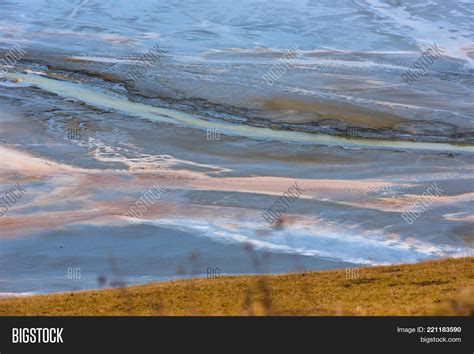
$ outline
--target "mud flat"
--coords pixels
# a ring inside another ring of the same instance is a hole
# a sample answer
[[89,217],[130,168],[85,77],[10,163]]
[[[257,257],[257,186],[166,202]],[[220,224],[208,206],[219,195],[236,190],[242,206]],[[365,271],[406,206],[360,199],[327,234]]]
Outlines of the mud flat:
[[[18,86],[1,88],[6,109],[2,109],[1,154],[3,166],[0,176],[5,189],[18,181],[29,191],[0,221],[1,235],[2,290],[7,293],[44,293],[95,288],[120,284],[140,284],[153,281],[206,276],[208,268],[219,268],[222,274],[278,273],[308,269],[326,269],[412,262],[441,257],[469,255],[472,251],[472,185],[473,155],[471,145],[363,140],[300,132],[284,132],[262,127],[260,131],[247,125],[207,119],[198,113],[129,100],[108,82],[75,73],[75,79],[27,72],[8,75]],[[286,212],[277,225],[269,225],[261,215],[296,181],[305,190],[302,196]],[[400,215],[435,182],[444,192],[413,225],[407,224]],[[166,190],[165,195],[130,226],[123,214],[154,184]],[[82,279],[67,280],[67,270],[72,267],[82,269]],[[219,140],[208,141],[206,129],[221,128]],[[69,129],[79,129],[80,139],[68,139]]]
[[[415,263],[436,258],[472,256],[473,247],[473,189],[474,152],[472,112],[472,74],[453,58],[446,58],[438,68],[446,74],[431,73],[436,85],[424,80],[409,88],[396,81],[417,54],[411,50],[387,54],[352,51],[303,52],[300,63],[272,87],[262,86],[261,78],[284,51],[223,49],[201,52],[194,57],[166,48],[166,54],[133,85],[126,81],[125,74],[137,61],[135,52],[79,52],[31,46],[0,82],[0,185],[4,192],[19,182],[27,191],[0,219],[0,285],[3,293],[32,294],[83,290],[207,276],[208,270],[218,268],[223,275],[280,273]],[[262,215],[296,182],[304,192],[271,225]],[[125,218],[131,207],[154,185],[164,190],[160,199],[132,218]],[[416,217],[402,218],[405,212],[421,201],[434,184],[439,192]],[[94,41],[134,43],[132,37],[116,36],[94,37]],[[68,279],[69,269],[81,269],[81,278]]]

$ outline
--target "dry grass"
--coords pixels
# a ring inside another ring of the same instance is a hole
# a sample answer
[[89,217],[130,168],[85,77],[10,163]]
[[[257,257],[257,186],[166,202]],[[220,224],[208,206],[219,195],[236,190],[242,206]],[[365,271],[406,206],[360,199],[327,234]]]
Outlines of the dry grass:
[[5,299],[0,301],[0,315],[135,315],[331,315],[474,315],[474,257],[431,261],[416,264],[360,268],[358,279],[347,279],[345,270],[314,272],[267,276],[241,276],[210,279],[184,280],[124,288]]

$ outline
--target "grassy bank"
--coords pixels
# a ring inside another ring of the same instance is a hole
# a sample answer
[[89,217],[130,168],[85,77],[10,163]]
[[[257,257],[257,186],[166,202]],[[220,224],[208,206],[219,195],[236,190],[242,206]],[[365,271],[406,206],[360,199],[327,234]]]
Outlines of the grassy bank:
[[458,259],[450,259],[403,265],[360,268],[356,279],[349,279],[345,270],[314,272],[266,276],[242,276],[208,279],[184,280],[123,288],[5,299],[0,300],[0,315],[186,315],[470,315],[474,315],[474,257]]

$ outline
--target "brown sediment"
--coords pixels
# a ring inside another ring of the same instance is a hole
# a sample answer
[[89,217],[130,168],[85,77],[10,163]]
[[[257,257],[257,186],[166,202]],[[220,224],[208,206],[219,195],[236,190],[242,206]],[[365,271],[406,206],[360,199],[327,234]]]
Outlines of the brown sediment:
[[[262,127],[280,130],[299,131],[314,134],[323,134],[331,136],[339,136],[344,135],[351,129],[352,138],[448,143],[465,143],[472,144],[474,140],[474,133],[468,130],[458,129],[456,125],[446,124],[442,126],[440,122],[424,121],[408,119],[388,112],[365,108],[357,105],[344,102],[320,101],[282,97],[260,100],[256,100],[257,104],[238,105],[219,104],[210,100],[195,98],[182,98],[170,97],[158,92],[156,87],[140,87],[141,84],[133,88],[133,101],[142,101],[138,98],[154,98],[166,103],[168,109],[179,104],[179,110],[189,114],[199,112],[212,119],[234,122],[236,119],[243,124],[255,127]],[[51,63],[46,64],[50,70],[48,75],[82,82],[88,78],[95,77],[111,83],[121,83],[130,94],[131,87],[118,70],[102,71],[95,66],[96,62],[82,58],[64,58],[63,61],[56,60]],[[61,73],[55,75],[51,70],[67,71],[71,73],[72,79],[65,76]],[[88,69],[83,66],[94,66]],[[157,103],[150,103],[151,107]]]
[[346,204],[360,208],[373,209],[391,212],[402,212],[416,203],[418,203],[425,208],[467,202],[474,202],[474,193],[466,193],[450,196],[441,196],[431,199],[425,207],[421,201],[422,193],[419,194],[413,194],[394,197],[380,198],[355,202],[343,202]]
[[[26,235],[47,230],[51,230],[70,224],[76,224],[82,221],[92,221],[95,219],[99,219],[108,215],[104,212],[99,212],[96,210],[82,210],[80,211],[58,212],[49,212],[42,214],[31,216],[33,215],[10,216],[0,218],[0,227],[2,230],[2,235],[0,239],[12,238],[21,235]],[[21,226],[21,230],[17,229]]]
[[67,62],[79,63],[83,64],[84,63],[94,63],[94,61],[93,60],[89,60],[85,58],[80,58],[64,57],[63,60]]
[[[28,214],[19,216],[13,215],[0,218],[0,226],[2,230],[2,237],[10,237],[22,233],[50,229],[69,224],[86,221],[96,222],[100,219],[111,224],[117,223],[117,218],[120,218],[137,199],[137,193],[143,193],[155,184],[167,190],[177,190],[219,192],[219,191],[262,194],[279,196],[294,183],[296,179],[279,177],[229,177],[221,178],[211,177],[201,172],[182,170],[178,171],[166,169],[159,173],[141,173],[136,171],[85,169],[54,162],[8,148],[0,147],[0,156],[4,162],[2,178],[13,173],[22,181],[28,191],[30,200],[24,200],[15,206],[15,211],[21,214],[24,209],[41,207],[46,210],[51,206],[72,201],[80,202],[80,210],[57,212],[46,211],[35,215]],[[367,191],[369,185],[388,186],[386,182],[368,181],[345,181],[301,179],[296,183],[306,191],[302,198],[312,199],[318,191]],[[168,215],[167,208],[173,209],[177,206],[165,198],[157,206],[150,207],[146,218],[158,218]],[[179,208],[174,212],[182,216],[198,215],[201,208],[205,214],[214,209],[201,206],[186,205],[186,208]],[[27,184],[34,179],[48,181],[48,189]],[[110,200],[108,196],[116,194],[119,190],[125,194]],[[89,197],[106,194],[106,201]]]
[[474,223],[474,212],[471,213],[467,212],[462,212],[458,213],[450,214],[446,214],[442,217],[447,220],[461,221],[465,221],[469,222]]
[[75,170],[75,168],[67,165],[61,164],[30,155],[16,150],[0,146],[0,155],[2,158],[2,174],[9,170],[12,171],[18,172],[26,176],[37,176],[37,174],[42,174],[53,173],[63,171],[68,171],[70,172]]
[[[304,190],[300,198],[308,200],[329,202],[343,206],[394,212],[400,212],[419,200],[420,194],[406,194],[394,196],[390,198],[369,196],[374,192],[386,190],[400,190],[413,185],[372,180],[313,179],[264,176],[250,177],[214,177],[202,172],[186,170],[176,170],[164,168],[159,171],[85,169],[58,163],[36,157],[8,148],[0,147],[0,156],[5,163],[1,174],[3,179],[13,173],[23,181],[30,194],[30,202],[24,200],[15,207],[15,211],[21,214],[24,209],[41,207],[45,210],[54,205],[74,201],[80,203],[79,209],[74,211],[54,212],[46,211],[39,214],[13,215],[1,218],[2,238],[13,237],[22,234],[51,229],[75,223],[122,225],[126,223],[123,216],[140,195],[156,184],[169,191],[206,192],[232,192],[279,197],[295,183]],[[232,215],[236,221],[255,214],[256,210],[248,205],[246,209],[222,205],[201,205],[190,200],[184,205],[166,196],[156,205],[149,207],[143,219],[158,219],[172,216],[176,218],[201,218],[206,221],[209,217],[225,214]],[[448,196],[443,194],[432,201],[433,206],[469,202],[474,201],[474,192]],[[49,181],[48,191],[25,183],[36,179]],[[307,223],[303,219],[293,216],[295,223]],[[110,197],[116,195],[117,191],[121,191],[121,196]]]
[[47,76],[55,78],[66,81],[77,82],[77,81],[82,82],[86,82],[83,80],[79,80],[75,78],[71,78],[70,76],[59,73],[52,72],[48,72],[47,75]]
[[[309,179],[265,176],[249,177],[212,177],[203,172],[183,170],[176,170],[164,168],[160,171],[151,172],[134,170],[128,171],[112,170],[86,169],[58,163],[29,155],[25,153],[8,148],[0,147],[0,156],[4,157],[4,172],[11,171],[25,175],[29,175],[37,173],[47,173],[50,177],[56,174],[69,174],[73,172],[78,173],[75,188],[82,186],[86,188],[91,186],[102,187],[113,185],[123,187],[130,183],[119,176],[123,174],[134,177],[134,184],[137,190],[155,181],[165,188],[176,189],[187,188],[197,190],[226,191],[269,194],[270,195],[280,195],[296,181],[305,191],[301,198],[311,198],[318,193],[326,192],[355,193],[366,193],[384,188],[404,187],[397,183],[374,180]],[[437,201],[462,201],[471,198],[474,193],[467,193],[462,196],[440,196]],[[409,202],[416,200],[417,195],[404,197]]]
[[[48,65],[48,69],[51,70],[67,71],[71,71],[75,73],[81,73],[91,77],[95,77],[109,82],[116,83],[121,83],[125,81],[117,75],[105,72],[100,72],[92,70],[85,70],[81,68],[71,68],[67,66],[62,65],[59,63],[54,65],[50,64]],[[90,61],[78,59],[69,58],[65,58],[64,61],[69,61],[73,63],[79,63],[77,64],[87,63],[91,63]],[[52,75],[49,72],[48,75]]]
[[[300,151],[298,154],[290,155],[283,155],[277,152],[271,152],[255,151],[249,152],[243,151],[238,154],[246,159],[256,160],[263,159],[270,159],[275,161],[279,161],[295,163],[299,163],[324,164],[322,163],[340,164],[352,162],[356,159],[356,156],[346,155],[337,155],[336,153],[330,154],[325,154],[321,152],[317,154],[310,152],[305,153]],[[214,154],[217,155],[221,155],[220,151],[215,151]],[[223,152],[221,156],[226,156]],[[370,161],[367,157],[366,161]]]
[[346,103],[340,103],[322,102],[284,98],[275,98],[271,99],[267,99],[262,102],[262,106],[266,109],[283,113],[279,117],[269,118],[273,121],[278,122],[296,123],[297,124],[318,122],[326,119],[340,121],[363,128],[373,128],[377,129],[384,128],[390,128],[394,125],[408,120],[397,115],[380,111],[372,110]]

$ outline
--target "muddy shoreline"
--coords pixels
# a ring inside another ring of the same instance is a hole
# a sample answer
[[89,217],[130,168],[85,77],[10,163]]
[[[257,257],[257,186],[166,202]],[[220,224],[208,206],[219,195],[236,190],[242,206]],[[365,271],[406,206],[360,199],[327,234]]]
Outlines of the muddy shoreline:
[[[42,68],[53,78],[82,82],[93,82],[119,94],[124,95],[134,102],[139,102],[158,107],[176,110],[190,114],[198,114],[205,118],[249,126],[343,137],[349,140],[364,139],[443,143],[470,145],[474,143],[474,130],[441,121],[431,121],[407,117],[332,100],[318,101],[296,97],[280,92],[273,97],[250,101],[246,106],[227,104],[196,96],[184,95],[175,89],[160,84],[159,78],[155,80],[146,77],[131,88],[124,75],[131,64],[116,63],[110,66],[85,60],[69,60],[70,56],[46,55],[38,53],[29,56],[18,62],[18,71]],[[156,71],[161,71],[160,65],[167,66],[166,55],[157,66]],[[133,58],[125,58],[121,60],[133,60]]]
[[[472,252],[472,189],[473,149],[468,125],[451,126],[444,121],[432,121],[427,125],[396,109],[379,110],[370,105],[359,105],[327,98],[308,98],[279,91],[242,88],[239,83],[207,82],[208,77],[185,78],[181,76],[183,68],[166,57],[131,89],[122,76],[129,66],[130,57],[107,58],[108,63],[66,59],[72,56],[31,51],[8,75],[16,80],[0,82],[0,157],[4,166],[0,173],[0,184],[7,190],[18,181],[28,192],[0,221],[0,268],[8,273],[0,279],[3,290],[10,293],[63,291],[96,288],[99,276],[115,277],[107,260],[112,253],[129,285],[157,280],[206,274],[207,267],[218,267],[228,274],[246,274],[256,272],[246,250],[249,244],[265,265],[261,272],[269,273],[339,268],[362,265],[409,263],[441,257],[458,257]],[[296,181],[303,187],[304,194],[273,226],[261,216]],[[155,183],[167,191],[162,198],[130,226],[122,216]],[[400,215],[417,201],[434,182],[444,191],[414,225],[407,224]],[[71,265],[83,269],[82,281],[72,282],[64,277]],[[218,139],[209,139],[206,129],[223,128]],[[200,256],[197,267],[189,260],[197,249]],[[71,138],[70,131],[78,131],[78,138]]]

